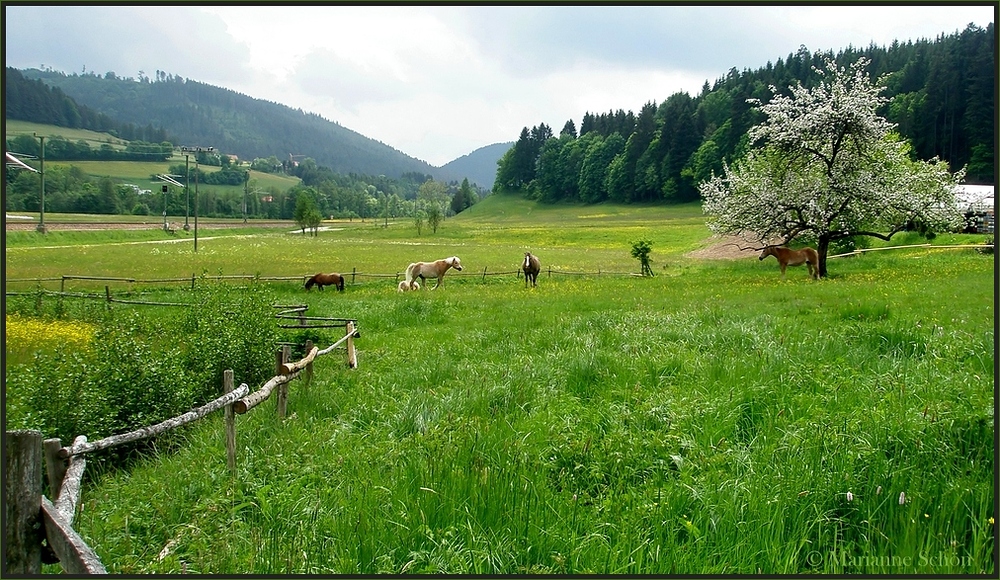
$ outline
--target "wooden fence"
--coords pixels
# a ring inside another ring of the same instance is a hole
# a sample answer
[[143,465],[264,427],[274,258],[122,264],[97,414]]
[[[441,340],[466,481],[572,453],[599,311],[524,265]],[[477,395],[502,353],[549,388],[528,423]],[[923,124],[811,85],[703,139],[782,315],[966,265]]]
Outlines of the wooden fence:
[[[144,284],[189,284],[192,290],[196,287],[198,281],[233,281],[237,280],[273,282],[286,281],[298,281],[304,284],[312,274],[300,276],[219,275],[213,276],[197,276],[193,274],[189,277],[183,277],[148,279],[142,279],[131,277],[114,277],[79,275],[64,275],[51,277],[11,278],[4,280],[8,284],[34,283],[40,290],[42,282],[59,282],[58,294],[73,295],[66,291],[67,281],[97,281],[123,283],[128,284],[130,288]],[[406,272],[384,273],[374,273],[362,272],[353,267],[350,273],[341,273],[354,286],[364,279],[379,280],[392,280],[394,285],[404,277]],[[541,272],[549,277],[561,275],[580,276],[641,276],[641,273],[599,270],[591,272],[554,269],[551,266]],[[474,277],[484,279],[489,276],[514,276],[519,279],[523,274],[521,270],[502,270],[490,271],[487,266],[480,272],[449,272],[448,277]],[[16,292],[8,291],[7,295],[32,294],[35,292]],[[54,290],[42,290],[54,294]],[[92,294],[85,297],[97,297]]]
[[[268,399],[277,386],[278,392],[276,406],[279,417],[285,418],[288,382],[304,373],[307,383],[312,380],[314,360],[346,344],[347,367],[356,368],[357,358],[354,339],[360,336],[355,320],[303,316],[307,306],[292,306],[277,314],[279,318],[294,318],[299,324],[285,328],[345,327],[345,336],[331,345],[321,350],[307,341],[305,358],[289,363],[291,347],[285,343],[276,353],[275,376],[253,393],[245,382],[234,389],[233,370],[225,370],[223,380],[223,395],[200,407],[157,424],[91,442],[84,436],[79,436],[67,447],[57,438],[43,440],[39,430],[6,431],[5,446],[5,559],[4,574],[40,574],[42,563],[59,563],[65,572],[71,574],[108,574],[99,558],[72,527],[80,496],[80,484],[86,463],[85,454],[154,436],[198,420],[220,409],[224,410],[224,417],[228,468],[234,473],[236,468],[236,414],[244,414]],[[42,494],[43,464],[46,474],[53,501]],[[310,321],[324,321],[319,325],[310,325]]]

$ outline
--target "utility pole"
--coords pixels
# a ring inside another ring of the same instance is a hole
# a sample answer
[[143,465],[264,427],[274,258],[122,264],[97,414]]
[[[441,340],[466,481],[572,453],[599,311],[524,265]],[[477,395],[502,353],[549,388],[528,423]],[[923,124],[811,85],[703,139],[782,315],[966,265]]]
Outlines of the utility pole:
[[190,203],[189,180],[189,154],[185,153],[185,186],[184,184],[185,192],[185,222],[183,228],[186,232],[190,230],[189,222],[189,209]]
[[[197,252],[198,232],[198,183],[199,163],[198,154],[204,152],[214,152],[214,147],[199,147],[181,147],[182,152],[189,153],[194,151],[196,162],[195,185],[194,218],[194,251]],[[186,156],[186,170],[187,168],[187,154]]]
[[38,136],[36,132],[32,134],[39,139],[40,143],[40,211],[40,219],[38,224],[36,227],[36,231],[43,234],[47,232],[47,229],[44,223],[45,189],[44,166],[44,136]]
[[250,171],[248,169],[245,174],[244,192],[243,201],[243,223],[246,224],[247,222],[247,206],[248,184],[250,175]]
[[198,243],[198,184],[199,162],[197,155],[196,158],[195,190],[194,219],[194,252],[197,253]]

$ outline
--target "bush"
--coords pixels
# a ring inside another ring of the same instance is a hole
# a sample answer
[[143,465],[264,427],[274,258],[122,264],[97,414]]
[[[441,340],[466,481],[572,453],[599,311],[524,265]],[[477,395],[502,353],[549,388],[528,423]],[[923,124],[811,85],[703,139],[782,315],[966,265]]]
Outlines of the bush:
[[88,349],[44,348],[36,351],[28,364],[17,364],[5,369],[7,429],[38,429],[46,438],[59,437],[66,444],[81,434],[92,440],[141,428],[180,415],[221,395],[223,370],[233,368],[237,381],[256,386],[273,376],[273,353],[278,336],[270,294],[253,285],[246,288],[219,285],[200,291],[199,303],[179,316],[164,316],[163,311],[112,310],[101,320]]

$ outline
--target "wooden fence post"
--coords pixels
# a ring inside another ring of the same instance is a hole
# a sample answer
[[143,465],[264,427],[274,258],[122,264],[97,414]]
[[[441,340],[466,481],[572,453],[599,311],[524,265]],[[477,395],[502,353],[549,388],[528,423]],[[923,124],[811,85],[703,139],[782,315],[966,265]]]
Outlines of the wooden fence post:
[[196,278],[195,273],[192,273],[191,280],[191,290],[193,291],[195,288],[195,282]]
[[356,267],[353,267],[352,270],[352,280],[351,284],[354,285],[355,283],[356,271]]
[[357,363],[356,352],[353,339],[356,331],[355,326],[353,321],[348,321],[346,325],[346,329],[348,337],[347,340],[347,348],[348,368],[357,368]]
[[42,433],[35,430],[6,431],[4,466],[6,479],[5,486],[5,574],[39,574],[41,570],[42,538],[41,504],[42,468]]
[[[277,404],[277,411],[279,419],[283,419],[286,413],[288,389],[287,382],[278,385]],[[282,374],[283,365],[290,360],[291,349],[289,345],[283,345],[276,355],[276,376]]]
[[482,280],[485,281],[486,277],[487,269],[488,268],[484,266],[484,269],[483,276]]
[[[313,377],[314,370],[313,367],[313,362],[309,362],[306,368],[306,376],[305,383],[307,386],[311,384]],[[307,354],[311,352],[314,347],[312,340],[308,339],[305,344],[305,350]]]
[[65,285],[66,277],[64,274],[61,279],[60,292],[65,292]]
[[[236,468],[235,457],[235,420],[232,403],[224,406],[224,413],[226,437],[227,466],[234,475]],[[227,394],[233,390],[234,374],[232,369],[225,369],[224,376],[223,394]]]
[[52,498],[58,498],[67,469],[66,460],[60,457],[58,453],[62,446],[60,438],[52,438],[44,440],[43,444],[46,470],[49,487],[48,495]]

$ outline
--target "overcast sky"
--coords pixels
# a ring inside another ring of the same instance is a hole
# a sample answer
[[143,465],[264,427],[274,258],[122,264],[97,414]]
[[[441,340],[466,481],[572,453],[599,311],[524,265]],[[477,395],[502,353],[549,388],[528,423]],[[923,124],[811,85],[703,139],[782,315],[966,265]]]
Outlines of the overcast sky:
[[583,113],[622,109],[637,112],[646,101],[661,102],[678,90],[697,95],[705,81],[713,82],[733,67],[756,69],[807,46],[810,51],[881,45],[953,33],[972,23],[982,27],[993,21],[996,5],[924,4],[909,6],[587,6],[212,6],[4,6],[6,65],[20,69],[45,67],[68,73],[112,71],[122,77],[154,76],[157,70],[312,112],[437,166],[492,143],[516,140],[522,127],[546,123],[557,133],[570,118],[579,126]]

